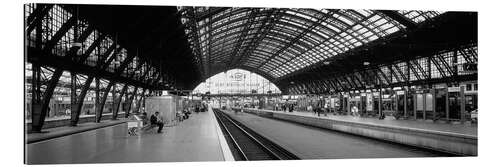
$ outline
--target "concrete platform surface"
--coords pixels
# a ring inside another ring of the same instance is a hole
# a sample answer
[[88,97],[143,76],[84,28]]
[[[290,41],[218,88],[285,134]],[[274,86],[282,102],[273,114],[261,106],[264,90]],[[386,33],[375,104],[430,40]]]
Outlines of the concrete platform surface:
[[51,139],[65,136],[74,134],[88,131],[106,127],[115,125],[128,122],[124,119],[119,119],[117,120],[103,120],[103,121],[99,123],[94,123],[96,122],[78,124],[78,126],[73,127],[69,126],[65,126],[53,128],[45,129],[42,130],[43,133],[30,133],[26,135],[26,143],[28,144],[36,142],[38,142]]
[[391,158],[414,157],[434,157],[443,155],[430,151],[423,150],[392,143],[385,142],[368,138],[316,128],[268,118],[266,118],[251,114],[238,112],[224,111],[232,117],[261,134],[303,159],[328,159],[351,158]]
[[477,156],[477,126],[464,124],[460,125],[435,123],[431,122],[407,120],[401,120],[389,119],[379,120],[375,118],[364,118],[348,116],[318,116],[311,113],[297,112],[286,112],[252,109],[244,109],[245,112],[253,113],[265,117],[293,122],[310,126],[317,127],[377,139],[423,148],[431,149],[458,155],[469,156]]
[[[477,124],[458,124],[440,123],[428,122],[421,120],[403,120],[401,119],[397,120],[389,116],[382,120],[376,118],[370,117],[357,117],[345,115],[339,115],[327,114],[327,117],[322,114],[318,118],[324,118],[341,121],[345,121],[359,123],[373,124],[391,127],[397,127],[417,129],[443,132],[460,134],[464,135],[477,136]],[[264,111],[280,113],[295,115],[304,116],[314,117],[318,117],[317,114],[313,114],[312,112],[303,112],[299,111],[289,112],[278,111],[268,110],[262,110]]]
[[227,148],[227,143],[219,141],[224,136],[217,136],[219,135],[214,116],[212,112],[202,112],[198,114],[193,113],[189,119],[182,122],[175,126],[164,128],[164,133],[158,134],[154,132],[141,134],[140,136],[128,136],[127,131],[127,124],[121,124],[113,126],[44,141],[26,145],[26,162],[29,164],[50,164],[73,163],[118,163],[141,162],[172,162],[195,161],[223,161],[229,158],[223,153],[222,144]]

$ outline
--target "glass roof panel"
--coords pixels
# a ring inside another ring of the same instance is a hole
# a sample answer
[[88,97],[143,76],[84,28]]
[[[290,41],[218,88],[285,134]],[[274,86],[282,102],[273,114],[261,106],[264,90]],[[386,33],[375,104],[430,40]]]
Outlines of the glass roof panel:
[[416,23],[420,23],[433,18],[446,12],[441,11],[426,11],[408,10],[401,10],[397,12],[408,18]]
[[[189,12],[183,12],[181,20],[185,24],[189,43],[195,54],[200,54],[201,59],[218,58],[216,63],[229,63],[230,57],[240,57],[238,64],[243,64],[264,71],[270,71],[269,75],[276,77],[281,77],[295,71],[345,52],[406,28],[405,26],[380,12],[372,10],[355,10],[343,9],[339,10],[319,9],[284,9],[268,8],[264,9],[246,8],[230,8],[213,14],[202,20],[196,20],[193,16],[205,15],[209,8],[201,7],[186,7]],[[412,11],[396,11],[414,22],[419,23],[444,13],[435,11]],[[199,62],[212,62],[214,61],[203,60]],[[228,64],[220,64],[225,66]]]

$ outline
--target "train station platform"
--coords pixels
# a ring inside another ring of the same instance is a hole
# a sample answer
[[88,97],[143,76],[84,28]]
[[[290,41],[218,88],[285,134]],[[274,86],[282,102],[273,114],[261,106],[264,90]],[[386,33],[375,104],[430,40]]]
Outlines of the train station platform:
[[422,121],[402,120],[397,120],[386,117],[386,119],[380,120],[376,118],[364,118],[349,116],[330,115],[324,116],[322,113],[320,117],[310,112],[290,112],[267,110],[245,108],[244,111],[267,117],[284,120],[307,125],[328,129],[349,133],[357,135],[379,139],[409,145],[464,155],[477,155],[477,125],[457,124],[450,124],[434,123]]
[[117,120],[104,120],[99,123],[92,122],[79,124],[80,125],[72,127],[70,126],[64,126],[52,128],[45,129],[40,133],[28,133],[26,137],[26,143],[29,144],[33,143],[52,139],[66,136],[84,132],[98,129],[116,125],[125,123],[128,121],[124,119],[119,119]]
[[417,157],[428,157],[449,156],[449,154],[445,154],[431,150],[421,149],[393,143],[381,141],[359,136],[310,127],[298,124],[258,116],[253,114],[237,112],[233,112],[227,110],[223,111],[229,116],[234,119],[255,131],[277,144],[286,149],[301,159],[333,159],[356,158],[394,158]]
[[26,145],[26,160],[27,164],[54,164],[77,163],[117,163],[140,162],[172,162],[215,161],[230,161],[234,160],[228,146],[212,111],[207,112],[193,113],[190,118],[181,122],[175,126],[164,126],[164,133],[149,132],[141,134],[138,136],[129,136],[127,133],[127,124],[123,123],[106,127],[42,141],[30,143]]
[[439,123],[429,122],[421,120],[410,120],[396,119],[388,115],[385,119],[380,119],[373,117],[356,117],[348,115],[339,115],[327,114],[326,116],[323,114],[318,115],[311,112],[298,111],[290,112],[267,110],[265,111],[273,112],[290,114],[304,116],[309,116],[313,117],[322,118],[360,123],[373,124],[377,125],[398,127],[405,128],[419,129],[431,131],[435,131],[453,133],[473,136],[477,136],[477,124],[459,124]]

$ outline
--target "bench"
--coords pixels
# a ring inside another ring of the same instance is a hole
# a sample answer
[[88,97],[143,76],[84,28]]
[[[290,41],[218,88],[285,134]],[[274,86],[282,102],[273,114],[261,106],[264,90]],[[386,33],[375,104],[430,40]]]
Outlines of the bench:
[[157,125],[153,125],[147,122],[150,122],[148,121],[143,119],[137,115],[133,115],[132,119],[133,120],[128,122],[128,134],[131,136],[136,136],[143,133],[147,132],[151,132],[151,130],[158,126]]

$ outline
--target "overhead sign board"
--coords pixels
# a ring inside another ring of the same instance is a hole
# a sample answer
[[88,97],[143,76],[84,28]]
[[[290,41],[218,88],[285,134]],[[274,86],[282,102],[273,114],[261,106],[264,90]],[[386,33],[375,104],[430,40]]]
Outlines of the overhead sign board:
[[460,87],[448,87],[448,92],[460,92]]

